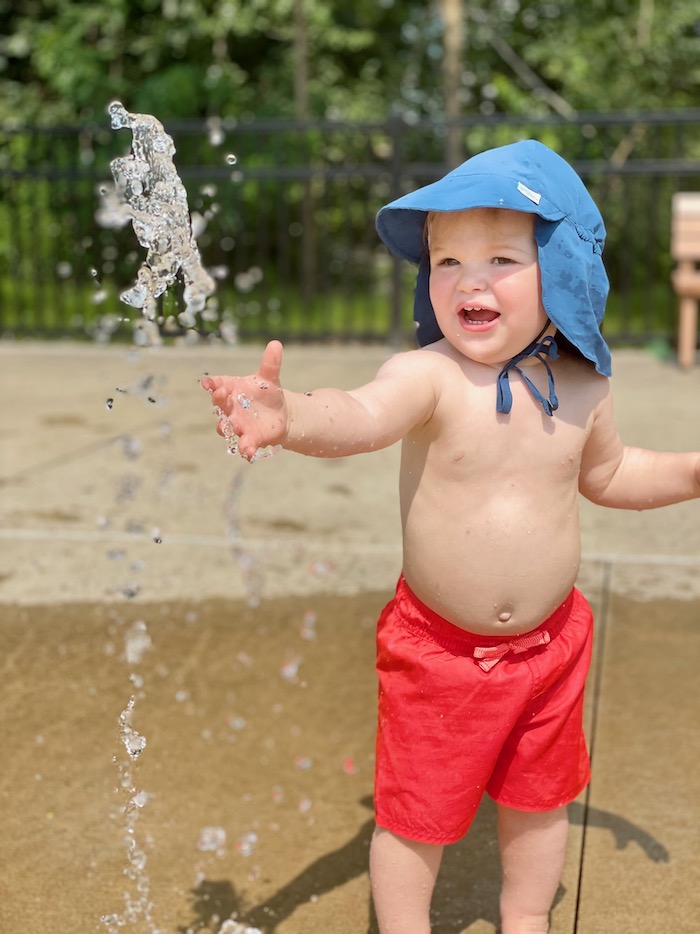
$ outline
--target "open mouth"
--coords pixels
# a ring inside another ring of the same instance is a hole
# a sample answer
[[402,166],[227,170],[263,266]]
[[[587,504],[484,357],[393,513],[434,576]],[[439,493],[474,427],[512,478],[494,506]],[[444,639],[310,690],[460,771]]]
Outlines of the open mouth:
[[461,309],[459,313],[463,323],[464,324],[471,327],[478,327],[490,325],[499,317],[499,313],[493,309],[475,306],[473,307],[465,307]]

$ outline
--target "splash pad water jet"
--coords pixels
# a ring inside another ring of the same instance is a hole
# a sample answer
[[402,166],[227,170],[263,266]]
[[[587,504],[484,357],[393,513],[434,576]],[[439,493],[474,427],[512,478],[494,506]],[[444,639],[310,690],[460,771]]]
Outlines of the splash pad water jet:
[[[119,295],[124,304],[140,309],[147,322],[166,323],[158,320],[158,300],[180,276],[184,284],[184,310],[178,314],[178,323],[185,328],[195,328],[197,315],[203,312],[216,287],[215,281],[203,266],[193,230],[186,192],[173,161],[175,150],[174,142],[154,116],[146,114],[131,114],[117,100],[108,106],[112,129],[130,129],[133,136],[130,155],[113,159],[110,165],[116,188],[117,199],[130,219],[137,239],[146,252],[146,257],[138,271],[135,284]],[[151,333],[158,332],[151,326]]]

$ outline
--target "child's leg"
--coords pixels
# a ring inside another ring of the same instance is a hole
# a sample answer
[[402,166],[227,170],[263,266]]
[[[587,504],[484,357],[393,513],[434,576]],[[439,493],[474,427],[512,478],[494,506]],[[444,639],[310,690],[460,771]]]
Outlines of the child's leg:
[[502,934],[546,934],[549,930],[549,913],[556,894],[563,870],[568,830],[568,816],[566,807],[544,812],[535,813],[519,811],[498,805],[498,828],[503,876],[501,904]]
[[420,843],[400,837],[381,827],[376,827],[372,841],[370,853],[370,878],[375,909],[381,934],[430,934],[429,912],[431,899],[442,856],[442,846]]

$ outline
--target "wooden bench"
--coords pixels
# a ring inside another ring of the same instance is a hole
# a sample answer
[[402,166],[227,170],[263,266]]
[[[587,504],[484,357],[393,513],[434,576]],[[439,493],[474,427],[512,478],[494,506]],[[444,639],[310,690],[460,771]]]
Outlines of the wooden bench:
[[700,259],[700,192],[687,193],[681,192],[673,195],[672,210],[671,255],[678,265],[672,274],[672,282],[679,301],[678,361],[682,367],[691,368],[695,362],[698,332],[698,305],[700,301],[700,270],[698,266]]

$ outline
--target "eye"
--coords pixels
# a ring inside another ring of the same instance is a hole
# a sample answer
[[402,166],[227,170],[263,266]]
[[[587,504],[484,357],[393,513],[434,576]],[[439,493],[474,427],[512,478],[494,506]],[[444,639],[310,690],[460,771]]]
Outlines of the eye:
[[515,262],[514,260],[508,257],[500,256],[495,256],[492,261],[494,265],[506,265],[511,264]]
[[458,260],[452,257],[446,256],[448,257],[438,258],[436,265],[439,266],[446,266],[448,267],[458,265]]

